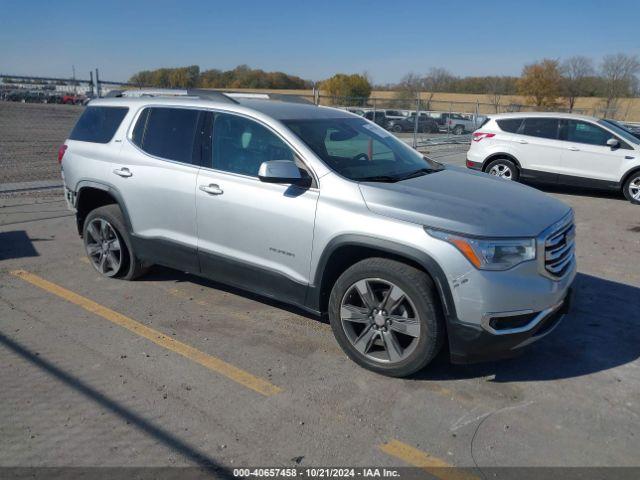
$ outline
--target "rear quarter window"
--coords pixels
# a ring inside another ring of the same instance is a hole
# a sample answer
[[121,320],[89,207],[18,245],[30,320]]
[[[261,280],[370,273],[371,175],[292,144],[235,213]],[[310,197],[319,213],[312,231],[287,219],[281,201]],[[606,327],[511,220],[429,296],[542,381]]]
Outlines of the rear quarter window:
[[502,130],[509,133],[517,133],[523,121],[522,117],[517,119],[509,119],[497,120],[496,122],[500,128]]
[[73,140],[96,143],[106,143],[110,142],[128,111],[128,107],[103,107],[99,106],[93,107],[91,106],[86,108],[76,124],[69,137],[70,140]]

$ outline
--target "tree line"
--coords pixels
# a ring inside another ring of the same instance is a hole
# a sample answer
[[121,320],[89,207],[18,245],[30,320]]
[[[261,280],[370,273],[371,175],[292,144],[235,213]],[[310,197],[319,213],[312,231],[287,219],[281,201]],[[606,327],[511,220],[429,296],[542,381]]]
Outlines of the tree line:
[[238,89],[242,88],[271,89],[310,89],[313,83],[296,76],[287,74],[283,72],[269,72],[259,69],[252,69],[246,65],[241,65],[231,70],[225,70],[213,69],[201,71],[198,65],[185,67],[171,68],[164,68],[148,71],[142,71],[135,74],[129,79],[129,83],[142,87],[175,88],[227,88]]
[[203,71],[197,66],[174,68],[161,68],[156,70],[139,72],[131,77],[130,82],[137,85],[167,88],[184,88],[199,87],[205,88],[308,89],[316,86],[325,93],[335,98],[337,103],[343,98],[360,99],[364,104],[374,89],[395,91],[396,99],[410,107],[420,93],[434,94],[439,92],[477,94],[487,95],[498,112],[503,96],[519,94],[526,97],[529,104],[546,108],[565,106],[569,111],[574,110],[577,97],[603,97],[605,110],[615,110],[619,98],[638,96],[640,92],[638,76],[640,72],[640,60],[637,56],[621,54],[605,55],[597,66],[592,59],[582,56],[575,56],[561,61],[557,59],[544,59],[525,66],[520,76],[456,76],[444,68],[433,68],[425,75],[407,73],[399,83],[374,86],[367,75],[339,73],[317,84],[299,77],[280,72],[268,72],[243,65],[227,71],[212,69]]

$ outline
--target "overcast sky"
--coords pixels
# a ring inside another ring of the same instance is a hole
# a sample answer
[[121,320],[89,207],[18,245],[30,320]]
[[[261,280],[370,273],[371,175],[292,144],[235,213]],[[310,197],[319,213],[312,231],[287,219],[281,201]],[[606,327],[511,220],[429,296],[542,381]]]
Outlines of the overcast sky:
[[279,70],[313,80],[321,80],[337,72],[350,73],[368,72],[375,83],[397,82],[406,72],[426,73],[431,66],[443,67],[458,75],[519,75],[524,64],[544,57],[562,58],[577,54],[599,59],[606,53],[640,54],[640,0],[470,1],[460,0],[314,1],[195,1],[112,2],[30,0],[16,1],[1,0],[0,5],[0,73],[70,77],[74,65],[78,78],[87,78],[89,70],[99,67],[103,79],[124,81],[138,70],[197,64],[203,69],[229,69],[241,64],[270,71]]

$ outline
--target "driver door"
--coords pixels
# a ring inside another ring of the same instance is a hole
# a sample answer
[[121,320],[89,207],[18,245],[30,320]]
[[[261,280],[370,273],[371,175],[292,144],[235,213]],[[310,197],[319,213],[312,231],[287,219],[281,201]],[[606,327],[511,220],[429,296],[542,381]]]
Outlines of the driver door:
[[207,157],[197,179],[196,200],[198,239],[198,252],[202,274],[235,286],[296,304],[303,304],[309,280],[314,223],[319,192],[315,183],[310,187],[302,187],[286,184],[264,183],[258,179],[258,169],[263,162],[273,160],[295,160],[302,169],[306,169],[294,152],[273,130],[254,120],[243,116],[225,113],[214,113],[211,149],[205,149]]

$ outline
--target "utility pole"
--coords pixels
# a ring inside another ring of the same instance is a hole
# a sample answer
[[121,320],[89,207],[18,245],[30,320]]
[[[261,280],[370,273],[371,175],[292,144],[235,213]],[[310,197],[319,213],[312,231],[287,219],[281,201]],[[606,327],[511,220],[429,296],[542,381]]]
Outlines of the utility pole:
[[97,67],[95,70],[96,94],[97,98],[100,98],[101,96],[101,90],[99,78],[99,71]]

